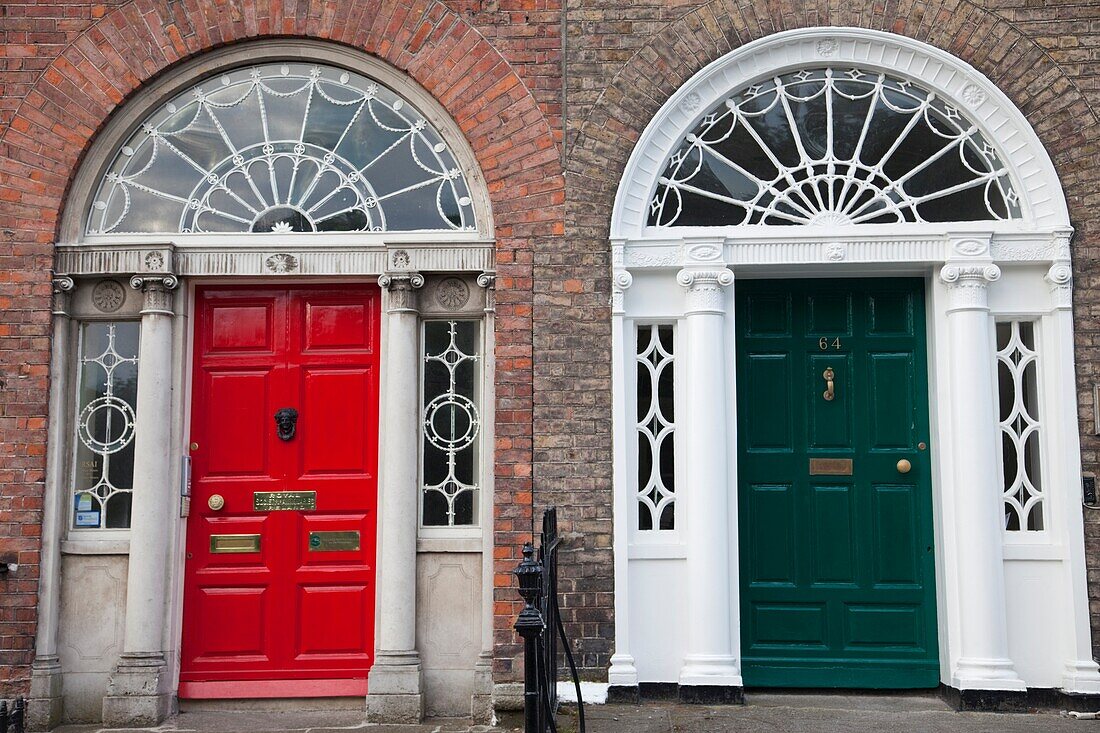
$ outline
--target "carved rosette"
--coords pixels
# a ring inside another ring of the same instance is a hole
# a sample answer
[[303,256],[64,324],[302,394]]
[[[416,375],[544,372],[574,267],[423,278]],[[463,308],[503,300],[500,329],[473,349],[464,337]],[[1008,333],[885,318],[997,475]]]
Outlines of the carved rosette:
[[157,314],[174,315],[174,308],[172,291],[180,284],[176,275],[168,274],[166,275],[135,275],[130,280],[131,287],[142,292],[144,297],[143,307],[141,311],[142,315],[149,314]]
[[495,288],[496,272],[484,272],[479,274],[476,281],[478,286],[485,289],[485,302],[484,313],[495,313]]
[[732,284],[734,280],[733,272],[726,268],[718,269],[683,269],[677,275],[677,282],[687,289],[685,313],[724,313],[725,309],[724,294],[724,288]]
[[58,316],[68,316],[71,297],[71,293],[75,287],[75,283],[73,279],[67,275],[55,275],[52,280],[52,314]]
[[425,280],[421,274],[412,272],[383,274],[378,279],[378,285],[389,292],[389,312],[402,311],[417,312],[417,301],[416,290],[424,286]]
[[947,264],[940,272],[940,278],[947,286],[949,297],[948,310],[988,309],[988,285],[1000,279],[1001,271],[997,265],[990,263]]

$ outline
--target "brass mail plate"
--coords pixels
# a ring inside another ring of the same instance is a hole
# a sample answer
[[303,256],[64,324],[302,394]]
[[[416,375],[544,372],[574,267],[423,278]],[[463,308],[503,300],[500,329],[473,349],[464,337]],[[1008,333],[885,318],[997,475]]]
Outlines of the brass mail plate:
[[252,553],[260,551],[260,534],[224,534],[224,535],[210,535],[210,553],[215,554],[225,554]]
[[825,458],[811,458],[809,462],[809,475],[816,475],[850,476],[853,472],[853,459]]
[[253,511],[307,510],[316,510],[316,491],[293,491],[291,492],[253,492]]
[[309,533],[309,552],[359,551],[360,547],[360,531],[314,531]]

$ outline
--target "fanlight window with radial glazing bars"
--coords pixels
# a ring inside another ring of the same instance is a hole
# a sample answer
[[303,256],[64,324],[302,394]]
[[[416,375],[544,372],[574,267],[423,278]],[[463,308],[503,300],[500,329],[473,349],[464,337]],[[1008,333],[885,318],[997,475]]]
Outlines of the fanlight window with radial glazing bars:
[[883,73],[853,69],[819,68],[803,70],[760,81],[736,93],[707,113],[670,158],[651,199],[648,223],[652,226],[785,225],[841,225],[1019,219],[1020,203],[1000,154],[958,107],[910,81]]
[[122,146],[99,185],[87,218],[88,235],[143,233],[293,232],[475,230],[474,214],[468,186],[448,145],[417,109],[378,82],[340,68],[286,62],[241,68],[208,79],[169,101],[147,118]]

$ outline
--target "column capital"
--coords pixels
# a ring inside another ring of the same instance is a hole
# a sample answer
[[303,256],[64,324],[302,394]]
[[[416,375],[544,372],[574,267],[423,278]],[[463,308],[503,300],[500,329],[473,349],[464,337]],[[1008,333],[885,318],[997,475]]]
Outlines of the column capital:
[[52,278],[52,314],[56,316],[68,316],[71,297],[71,293],[75,286],[75,282],[70,276],[54,274]]
[[134,275],[130,280],[130,286],[136,290],[140,290],[144,295],[144,300],[141,315],[156,314],[174,315],[174,308],[172,290],[179,286],[179,279],[173,274],[157,275],[143,275]]
[[397,273],[386,273],[379,276],[378,283],[380,287],[389,291],[389,312],[409,311],[417,312],[417,301],[415,291],[424,285],[426,279],[418,272],[399,272]]
[[690,313],[724,313],[725,309],[723,289],[734,282],[734,273],[726,267],[704,269],[692,268],[680,270],[676,277],[677,282],[688,290],[685,312]]
[[1001,271],[997,265],[990,262],[950,262],[941,269],[939,277],[947,286],[949,296],[948,311],[961,310],[983,310],[988,308],[988,285],[1000,279]]
[[1057,310],[1067,310],[1072,308],[1072,269],[1069,260],[1053,262],[1044,278],[1050,288],[1052,307]]
[[630,288],[633,282],[633,276],[629,271],[624,268],[612,270],[612,283],[611,306],[613,315],[621,315],[625,313],[624,300],[625,302],[625,291]]
[[485,271],[478,275],[476,281],[478,286],[485,289],[485,303],[484,312],[489,313],[495,312],[495,289],[496,275],[495,271]]

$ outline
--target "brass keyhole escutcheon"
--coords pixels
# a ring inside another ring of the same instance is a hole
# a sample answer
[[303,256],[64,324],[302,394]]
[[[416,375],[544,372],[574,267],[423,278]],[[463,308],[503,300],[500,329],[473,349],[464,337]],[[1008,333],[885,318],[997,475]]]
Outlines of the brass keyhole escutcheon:
[[208,500],[208,507],[214,511],[219,511],[224,507],[225,503],[224,497],[218,494],[212,494]]
[[896,466],[898,472],[902,474],[908,474],[911,470],[912,466],[910,461],[906,459],[902,459],[897,462]]
[[834,383],[835,375],[834,371],[830,366],[823,371],[822,377],[826,382],[827,387],[822,397],[827,401],[832,401],[835,395]]

